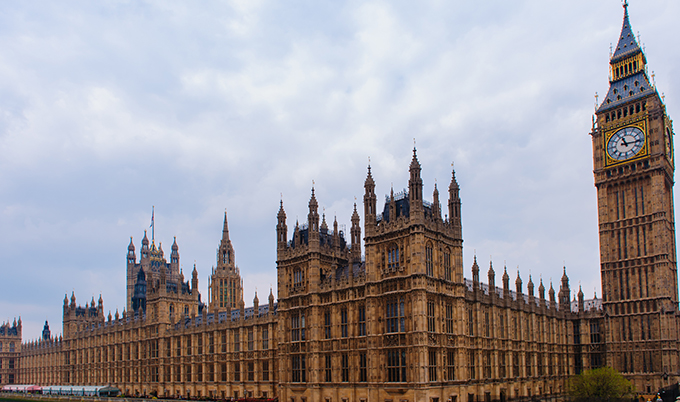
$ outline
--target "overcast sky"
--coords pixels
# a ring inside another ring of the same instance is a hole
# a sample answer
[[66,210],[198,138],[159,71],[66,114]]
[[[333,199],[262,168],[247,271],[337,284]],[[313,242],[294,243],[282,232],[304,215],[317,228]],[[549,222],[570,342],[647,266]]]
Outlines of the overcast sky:
[[[3,286],[0,295],[0,321],[22,316],[25,339],[37,338],[47,318],[54,333],[60,333],[63,295],[76,291],[78,305],[102,294],[106,312],[125,308],[125,254],[131,235],[138,250],[155,205],[156,243],[161,242],[167,254],[176,235],[185,276],[196,262],[204,301],[226,207],[238,266],[244,280],[246,305],[251,305],[255,290],[264,301],[271,285],[276,294],[275,229],[279,201],[282,196],[290,228],[305,221],[312,182],[327,219],[349,227],[354,197],[361,201],[369,156],[380,204],[393,185],[396,192],[406,187],[414,137],[428,201],[437,180],[445,206],[452,161],[461,187],[465,272],[468,279],[475,251],[484,277],[491,257],[499,283],[504,263],[513,281],[519,268],[523,281],[558,285],[565,264],[574,294],[581,283],[587,298],[601,297],[595,189],[593,185],[590,131],[596,93],[607,94],[609,46],[617,42],[624,13],[619,0],[529,1],[284,1],[176,2],[162,1],[5,2],[0,15],[0,258]],[[680,2],[672,0],[633,0],[629,8],[633,30],[640,33],[659,92],[664,92],[671,117],[680,106],[680,55],[676,28]]]

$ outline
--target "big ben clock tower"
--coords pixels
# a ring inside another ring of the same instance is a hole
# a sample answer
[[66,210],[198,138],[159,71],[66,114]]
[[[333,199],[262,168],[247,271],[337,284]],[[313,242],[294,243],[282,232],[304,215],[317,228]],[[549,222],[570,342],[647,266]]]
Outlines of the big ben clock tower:
[[592,136],[595,185],[597,189],[601,270],[606,328],[607,365],[617,369],[633,382],[638,392],[653,392],[680,379],[678,353],[678,291],[673,194],[674,174],[673,129],[663,101],[648,76],[645,55],[637,42],[630,25],[626,1],[621,34],[610,60],[610,86],[607,94],[596,112],[597,121],[593,125]]

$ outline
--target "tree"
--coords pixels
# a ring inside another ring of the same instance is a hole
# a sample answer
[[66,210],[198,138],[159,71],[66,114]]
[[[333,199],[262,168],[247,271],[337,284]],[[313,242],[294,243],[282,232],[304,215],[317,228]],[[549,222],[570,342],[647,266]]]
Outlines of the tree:
[[627,397],[633,397],[633,385],[627,380],[617,371],[610,367],[603,367],[590,370],[587,370],[576,376],[572,377],[569,383],[569,394],[575,401],[617,401]]

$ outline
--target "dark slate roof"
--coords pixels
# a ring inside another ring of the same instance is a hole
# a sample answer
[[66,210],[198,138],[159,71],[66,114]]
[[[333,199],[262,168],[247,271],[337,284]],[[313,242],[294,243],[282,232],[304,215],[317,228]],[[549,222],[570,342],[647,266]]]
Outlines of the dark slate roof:
[[610,62],[614,63],[634,54],[641,51],[630,25],[628,13],[626,6],[624,14],[623,24],[620,37],[615,51]]
[[646,74],[643,70],[630,76],[611,83],[609,90],[601,105],[596,112],[599,113],[618,106],[626,102],[634,101],[653,94],[655,90],[650,84]]

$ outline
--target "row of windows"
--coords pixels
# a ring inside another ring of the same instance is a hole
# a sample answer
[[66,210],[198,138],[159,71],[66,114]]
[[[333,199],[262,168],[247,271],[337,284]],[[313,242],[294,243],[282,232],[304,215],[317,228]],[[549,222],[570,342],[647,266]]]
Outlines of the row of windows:
[[[638,102],[638,103],[620,108],[611,112],[608,112],[605,116],[605,121],[608,122],[627,117],[628,115],[632,115],[636,113],[639,113],[646,110],[646,102]],[[628,89],[625,86],[624,89]]]
[[[361,305],[357,308],[357,336],[366,336],[366,319],[365,306]],[[349,331],[348,327],[349,323],[348,310],[345,306],[340,311],[340,336],[344,338],[349,337]],[[325,339],[332,339],[332,317],[330,309],[326,309],[324,312],[324,335]]]
[[[112,360],[117,361],[143,359],[160,357],[159,344],[159,338],[123,345],[114,345],[74,351],[66,354],[67,364],[71,361],[70,357],[73,353],[75,363],[80,364],[87,362],[99,362]],[[166,357],[171,357],[174,346],[176,356],[189,356],[195,353],[199,356],[205,352],[209,354],[215,353],[215,336],[211,332],[208,336],[208,345],[204,349],[203,342],[203,337],[199,335],[195,338],[197,342],[195,348],[192,342],[193,336],[168,338],[164,340]],[[269,333],[268,328],[263,328],[259,331],[260,337],[259,344],[263,350],[269,349]],[[253,329],[248,329],[247,334],[246,350],[252,351],[256,349],[255,333]],[[232,351],[237,352],[241,350],[240,332],[234,332]],[[227,353],[227,336],[226,331],[221,333],[221,353]]]
[[[534,319],[519,319],[516,315],[508,318],[503,311],[497,314],[487,311],[480,312],[481,318],[481,333],[475,332],[479,327],[477,316],[472,308],[467,307],[467,335],[472,336],[497,337],[500,338],[511,338],[517,340],[535,340],[541,342],[559,342],[560,335],[555,326],[554,320],[544,317],[539,316]],[[447,332],[453,328],[453,308],[446,304],[446,318],[445,322]]]
[[108,370],[81,372],[74,373],[73,377],[77,381],[87,382],[127,382],[138,383],[145,382],[143,378],[150,378],[151,382],[157,382],[161,381],[168,382],[174,381],[179,382],[211,382],[220,381],[225,382],[230,381],[239,382],[243,381],[252,382],[256,380],[256,366],[259,373],[257,381],[271,381],[270,363],[267,359],[259,362],[250,361],[243,364],[239,362],[231,363],[231,376],[229,376],[228,368],[226,363],[219,364],[195,365],[180,365],[161,367],[155,366],[136,368],[115,369],[111,371],[110,381],[107,375]]
[[[400,268],[400,256],[403,255],[403,249],[401,249],[395,244],[388,246],[386,257],[383,255],[386,259],[386,265],[389,270],[394,270]],[[440,249],[440,264],[442,267],[442,274],[443,279],[450,281],[452,280],[451,256],[449,248],[446,249]],[[432,243],[427,243],[425,251],[425,258],[426,276],[435,277],[434,266],[435,268],[435,260]]]
[[[13,342],[9,342],[9,346],[8,350],[10,353],[15,352],[15,343]],[[3,342],[0,342],[0,352],[4,351],[3,350]]]

